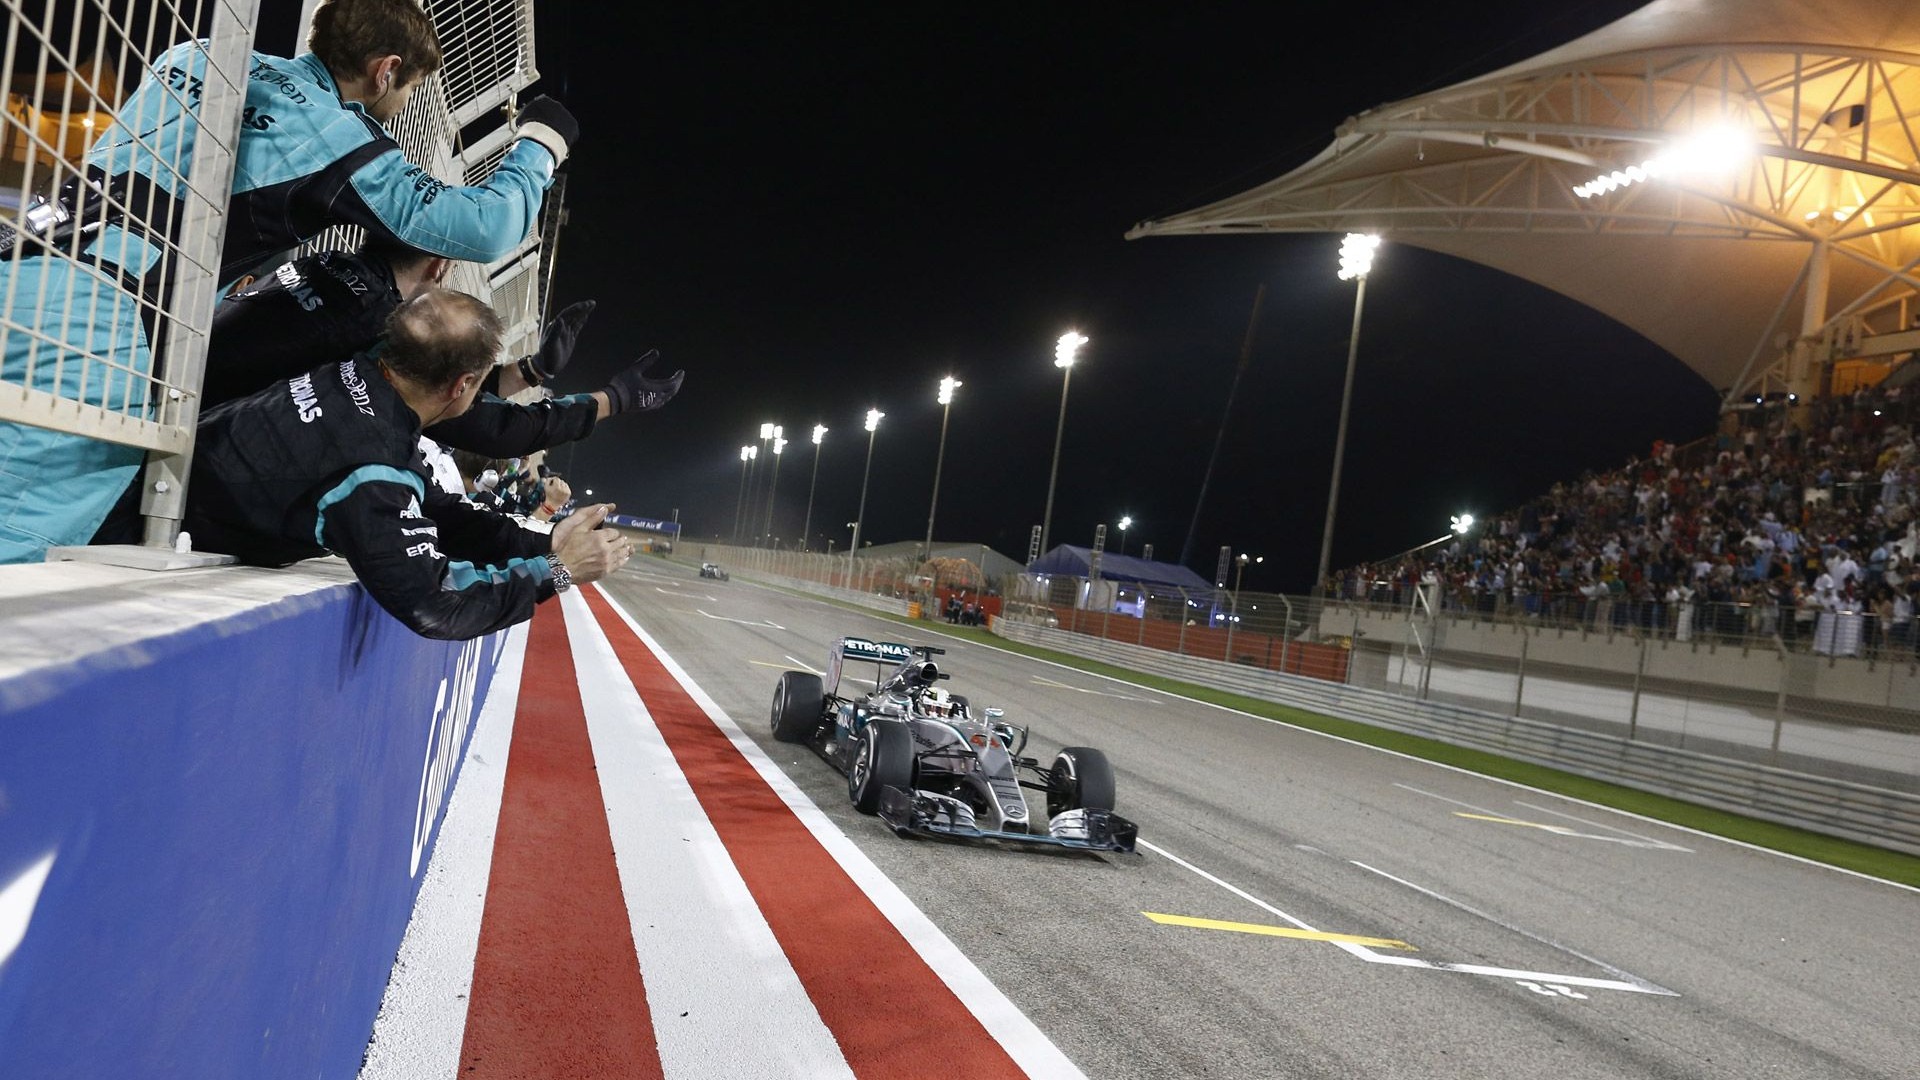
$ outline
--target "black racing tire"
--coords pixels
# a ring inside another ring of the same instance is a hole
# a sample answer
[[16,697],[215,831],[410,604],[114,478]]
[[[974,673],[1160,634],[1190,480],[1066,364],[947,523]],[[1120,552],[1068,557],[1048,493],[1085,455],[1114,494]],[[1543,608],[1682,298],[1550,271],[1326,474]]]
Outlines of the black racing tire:
[[888,786],[910,790],[915,766],[912,735],[904,721],[874,719],[869,721],[858,736],[854,759],[847,775],[849,796],[856,809],[863,813],[874,814],[878,809],[882,793]]
[[776,740],[791,743],[802,743],[818,728],[824,717],[825,695],[821,677],[807,672],[787,671],[780,676],[773,697],[771,715],[772,732]]
[[1081,808],[1113,810],[1115,798],[1115,780],[1112,767],[1103,751],[1088,747],[1066,747],[1057,754],[1050,770],[1047,806],[1049,818],[1067,811]]

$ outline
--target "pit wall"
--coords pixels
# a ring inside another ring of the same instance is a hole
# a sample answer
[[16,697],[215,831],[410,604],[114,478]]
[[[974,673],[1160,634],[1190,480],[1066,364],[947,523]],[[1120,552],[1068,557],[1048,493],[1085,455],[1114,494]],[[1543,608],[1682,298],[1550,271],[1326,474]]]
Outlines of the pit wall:
[[158,1078],[355,1077],[472,727],[511,632],[464,644],[428,641],[413,634],[370,601],[337,559],[280,571],[225,568],[158,573],[74,564],[0,568],[0,915],[0,1075],[14,1080],[120,1076]]

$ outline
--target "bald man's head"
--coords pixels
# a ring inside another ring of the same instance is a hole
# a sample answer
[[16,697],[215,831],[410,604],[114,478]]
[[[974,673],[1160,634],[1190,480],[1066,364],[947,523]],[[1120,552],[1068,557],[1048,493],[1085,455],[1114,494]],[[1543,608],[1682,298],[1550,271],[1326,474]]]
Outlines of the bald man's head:
[[386,348],[382,358],[391,372],[425,388],[446,387],[463,375],[483,375],[493,366],[500,352],[504,323],[488,304],[468,294],[434,286],[398,306],[386,323]]

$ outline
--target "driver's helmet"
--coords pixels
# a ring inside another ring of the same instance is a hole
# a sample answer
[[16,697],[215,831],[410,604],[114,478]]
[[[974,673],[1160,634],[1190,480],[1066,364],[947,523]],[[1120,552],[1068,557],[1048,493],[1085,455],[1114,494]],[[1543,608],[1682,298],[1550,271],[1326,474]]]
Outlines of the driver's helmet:
[[952,716],[954,705],[951,695],[947,690],[937,687],[931,687],[923,693],[921,703],[923,711],[928,715],[940,717]]

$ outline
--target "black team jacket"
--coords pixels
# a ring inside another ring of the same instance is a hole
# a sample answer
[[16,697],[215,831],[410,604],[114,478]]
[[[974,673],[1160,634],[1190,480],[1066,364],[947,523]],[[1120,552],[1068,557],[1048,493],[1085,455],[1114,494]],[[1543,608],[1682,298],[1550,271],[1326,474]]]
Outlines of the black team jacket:
[[524,528],[510,516],[483,509],[432,484],[419,451],[420,423],[370,357],[364,356],[326,365],[214,408],[200,417],[184,522],[196,550],[230,554],[251,565],[279,566],[332,552],[344,556],[374,601],[412,630],[427,638],[465,641],[530,619],[536,604],[553,594],[549,535]]

